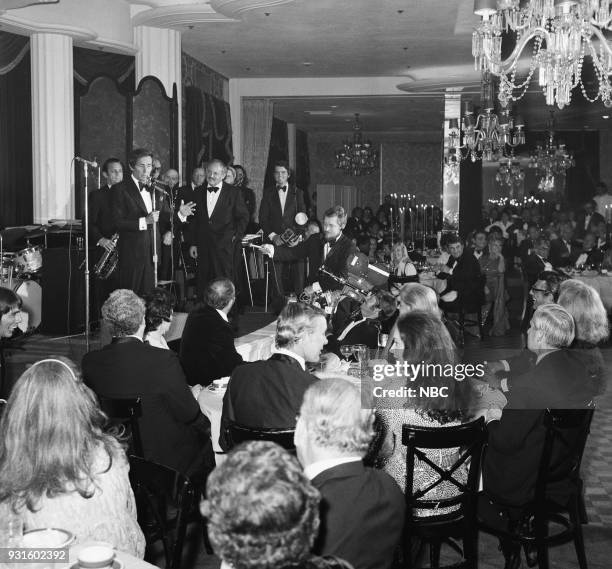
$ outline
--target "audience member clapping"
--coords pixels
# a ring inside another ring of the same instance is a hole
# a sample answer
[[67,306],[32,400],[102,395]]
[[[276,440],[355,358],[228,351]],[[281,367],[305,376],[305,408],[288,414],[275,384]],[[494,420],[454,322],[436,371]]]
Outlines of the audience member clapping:
[[50,528],[64,529],[74,534],[79,544],[89,541],[107,541],[120,550],[142,558],[144,553],[144,537],[137,523],[135,503],[128,477],[128,463],[123,448],[115,437],[103,431],[108,419],[99,408],[94,394],[84,385],[74,364],[65,358],[48,358],[37,362],[25,371],[15,385],[0,423],[0,502],[9,506],[24,519],[25,529]]

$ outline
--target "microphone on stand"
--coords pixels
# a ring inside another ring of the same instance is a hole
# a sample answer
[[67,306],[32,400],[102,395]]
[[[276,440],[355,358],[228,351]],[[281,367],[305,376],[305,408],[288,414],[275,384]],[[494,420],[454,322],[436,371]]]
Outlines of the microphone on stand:
[[78,156],[75,156],[75,160],[90,166],[93,168],[97,168],[98,164],[95,158],[91,161]]

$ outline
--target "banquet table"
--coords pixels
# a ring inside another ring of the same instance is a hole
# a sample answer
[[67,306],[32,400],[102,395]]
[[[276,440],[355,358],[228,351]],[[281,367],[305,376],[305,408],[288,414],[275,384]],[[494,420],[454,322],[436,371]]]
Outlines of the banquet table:
[[[141,559],[135,557],[128,553],[117,550],[115,559],[121,563],[123,569],[156,569],[156,566]],[[79,552],[85,547],[95,545],[95,542],[87,542],[72,546],[69,549],[69,565],[54,564],[57,569],[66,569],[74,567],[78,569],[78,565],[76,565]],[[43,569],[42,564],[39,569]]]
[[606,310],[609,312],[612,310],[612,274],[596,275],[591,276],[583,274],[581,275],[573,275],[572,277],[585,283],[593,287],[599,294]]

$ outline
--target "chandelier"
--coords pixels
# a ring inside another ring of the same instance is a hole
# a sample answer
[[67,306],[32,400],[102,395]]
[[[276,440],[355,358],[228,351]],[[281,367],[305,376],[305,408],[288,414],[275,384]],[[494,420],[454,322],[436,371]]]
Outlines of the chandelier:
[[343,148],[335,152],[335,162],[336,168],[342,169],[348,175],[358,176],[363,175],[370,174],[378,167],[378,152],[373,147],[369,140],[365,141],[362,140],[362,130],[361,123],[359,119],[359,113],[355,113],[355,121],[353,125],[353,140],[346,139],[343,143]]
[[521,186],[525,178],[524,170],[521,167],[519,160],[512,153],[510,157],[502,157],[497,171],[495,176],[495,180],[497,184],[503,187],[505,186],[511,189],[516,188]]
[[554,112],[551,112],[551,116],[547,122],[547,131],[548,137],[544,146],[540,142],[531,154],[529,159],[528,168],[536,169],[536,175],[541,178],[538,184],[538,188],[543,191],[553,191],[555,188],[555,176],[564,177],[567,170],[576,165],[572,155],[565,147],[563,143],[555,144],[554,140],[555,130]]
[[495,161],[506,155],[517,146],[525,144],[524,124],[521,116],[513,117],[508,108],[502,108],[498,116],[494,111],[494,88],[492,79],[489,72],[485,70],[482,77],[481,99],[484,110],[476,117],[469,101],[465,101],[465,108],[462,121],[462,127],[460,131],[458,119],[449,119],[449,146],[457,151],[455,153],[458,160],[469,158],[474,162],[478,160]]
[[[522,98],[526,92],[533,75],[537,68],[539,85],[543,89],[547,105],[556,105],[561,109],[570,104],[573,89],[579,85],[584,96],[591,103],[600,98],[606,107],[612,107],[612,87],[609,76],[612,72],[612,49],[602,31],[611,29],[612,15],[608,0],[474,0],[474,13],[481,16],[481,23],[473,34],[472,51],[477,69],[486,70],[500,77],[499,100],[502,106]],[[591,57],[598,84],[597,91],[592,98],[587,94],[582,77],[584,60],[587,55]],[[509,31],[516,33],[516,47],[506,60],[501,60],[502,34]],[[517,79],[517,70],[521,56],[525,55],[533,39],[532,53],[527,76],[524,80]]]

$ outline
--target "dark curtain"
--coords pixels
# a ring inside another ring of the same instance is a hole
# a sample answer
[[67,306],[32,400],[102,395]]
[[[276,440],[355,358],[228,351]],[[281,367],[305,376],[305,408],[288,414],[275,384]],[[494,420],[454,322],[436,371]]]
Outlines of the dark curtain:
[[310,207],[311,203],[310,190],[310,169],[308,145],[308,137],[307,132],[300,130],[296,130],[296,153],[295,182],[298,188],[303,189],[306,207]]
[[274,163],[278,161],[288,161],[288,145],[287,122],[273,117],[270,143],[269,147],[268,160],[264,182],[264,188],[274,184],[274,180],[273,176],[274,170]]
[[121,92],[128,93],[133,93],[136,87],[135,82],[135,57],[82,48],[73,47],[73,60],[75,83],[75,93],[81,95],[86,92],[92,82],[99,77],[107,77],[114,80]]
[[588,199],[596,194],[595,187],[600,178],[599,147],[599,131],[572,131],[570,132],[561,132],[557,135],[558,139],[564,141],[567,149],[573,153],[576,166],[566,171],[566,193],[565,197],[571,206],[578,207]]
[[32,131],[30,57],[28,52],[29,38],[0,31],[0,68],[7,71],[0,75],[0,226],[24,225],[32,223],[33,218],[32,177]]
[[483,192],[482,177],[482,161],[477,161],[465,160],[461,162],[460,169],[459,213],[459,233],[463,238],[471,231],[481,225],[481,208]]
[[186,179],[190,179],[193,169],[202,166],[213,158],[219,159],[226,163],[231,163],[233,159],[231,120],[230,115],[230,108],[228,103],[207,93],[202,93],[200,88],[193,86],[185,86],[185,109],[184,109],[186,128],[185,138],[186,142],[185,155],[187,170],[184,174]]

